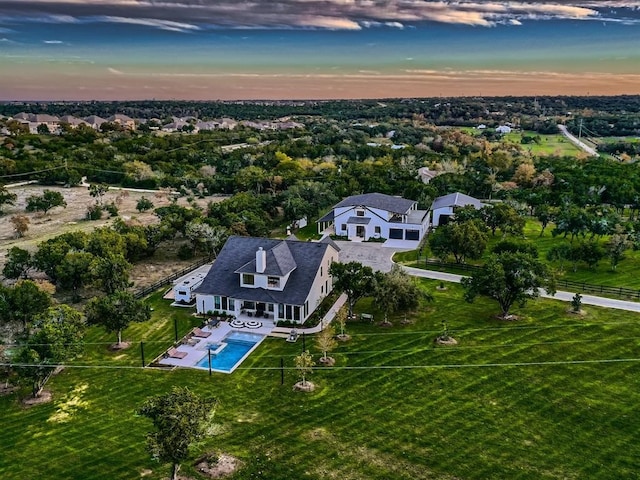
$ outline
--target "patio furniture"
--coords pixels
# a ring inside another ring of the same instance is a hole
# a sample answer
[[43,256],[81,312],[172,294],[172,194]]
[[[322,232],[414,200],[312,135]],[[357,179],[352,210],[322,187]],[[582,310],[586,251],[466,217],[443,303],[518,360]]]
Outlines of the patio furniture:
[[198,344],[200,340],[198,338],[194,337],[187,339],[186,343],[190,346],[194,346]]
[[285,340],[290,343],[295,343],[297,340],[299,335],[296,329],[292,329],[290,333],[288,338]]
[[234,328],[241,328],[245,326],[245,322],[243,320],[237,319],[235,319],[230,322],[230,326]]
[[363,313],[360,315],[360,319],[363,321],[367,321],[372,323],[374,319],[374,316],[371,314]]
[[167,355],[172,358],[181,359],[185,358],[188,354],[187,352],[178,351],[176,348],[172,347],[167,351]]
[[219,326],[220,322],[220,320],[218,319],[211,319],[208,325],[211,328],[216,328]]
[[262,324],[260,321],[252,320],[246,322],[245,321],[245,326],[250,329],[260,328],[262,325]]
[[206,338],[210,336],[211,334],[210,332],[206,332],[197,327],[193,329],[193,336],[200,338]]

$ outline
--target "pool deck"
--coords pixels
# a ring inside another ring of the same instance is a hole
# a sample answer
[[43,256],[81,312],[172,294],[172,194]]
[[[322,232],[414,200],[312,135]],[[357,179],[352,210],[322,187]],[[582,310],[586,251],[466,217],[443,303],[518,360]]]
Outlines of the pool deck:
[[194,343],[192,344],[187,343],[179,345],[176,349],[187,354],[184,358],[178,358],[168,357],[160,359],[158,363],[170,366],[195,368],[195,364],[206,354],[206,345],[210,343],[219,343],[231,332],[237,331],[268,336],[273,328],[273,322],[265,321],[259,323],[263,324],[257,328],[249,328],[245,327],[235,328],[231,326],[229,322],[224,321],[219,323],[217,327],[212,327],[206,326],[201,329],[212,334],[205,338],[191,337],[189,341]]

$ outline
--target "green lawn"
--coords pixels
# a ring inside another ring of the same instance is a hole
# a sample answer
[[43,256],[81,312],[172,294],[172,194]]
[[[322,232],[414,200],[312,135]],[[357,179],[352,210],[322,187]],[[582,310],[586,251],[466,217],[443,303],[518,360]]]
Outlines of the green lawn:
[[[603,258],[595,269],[589,269],[583,262],[579,262],[574,273],[572,263],[565,262],[562,270],[559,262],[547,262],[546,255],[551,247],[563,242],[570,243],[570,238],[552,237],[553,224],[549,225],[542,236],[540,236],[541,227],[539,221],[528,219],[524,231],[525,237],[537,246],[540,259],[549,264],[557,271],[558,278],[578,282],[583,282],[595,285],[640,289],[640,251],[628,250],[625,254],[625,259],[621,261],[615,270],[611,269],[608,257]],[[410,266],[425,268],[425,263],[416,261],[418,251],[397,252],[392,259],[396,262]],[[490,233],[488,245],[483,258],[477,261],[467,261],[471,264],[482,264],[484,259],[490,254],[492,246],[502,239],[501,232],[497,231],[496,235],[492,237]],[[425,247],[420,258],[433,257],[428,247],[428,242],[425,242]],[[608,236],[597,240],[605,249]],[[583,239],[577,239],[573,242],[578,242]]]
[[561,134],[541,134],[531,131],[527,131],[521,132],[518,131],[503,135],[502,140],[512,143],[521,144],[522,137],[525,135],[534,137],[539,136],[541,139],[540,143],[536,143],[522,144],[523,150],[529,150],[535,156],[574,156],[582,151]]
[[[163,371],[139,368],[139,349],[119,354],[106,353],[106,346],[96,347],[75,365],[101,365],[106,368],[68,368],[48,384],[54,395],[53,403],[27,408],[21,407],[14,396],[0,398],[2,425],[0,432],[0,476],[4,479],[161,479],[169,470],[151,460],[144,448],[144,435],[151,423],[133,413],[147,397],[180,385],[220,398],[215,434],[196,449],[198,453],[213,449],[239,456],[245,466],[233,479],[539,479],[543,478],[608,479],[637,478],[640,463],[640,363],[636,360],[640,343],[640,318],[637,314],[588,308],[584,319],[566,313],[567,304],[543,300],[517,312],[522,318],[516,322],[495,321],[497,305],[482,299],[471,305],[462,302],[460,287],[453,285],[445,292],[435,291],[436,282],[423,282],[436,298],[411,319],[415,323],[387,328],[359,323],[347,326],[353,340],[338,347],[336,368],[317,368],[312,377],[318,388],[313,394],[293,393],[293,358],[303,346],[268,338],[232,376],[188,370]],[[143,338],[169,345],[173,337],[172,315],[155,296],[153,320],[126,332],[125,337],[137,343]],[[435,347],[433,341],[444,318],[460,344],[455,347]],[[113,341],[96,330],[87,338],[91,343]],[[366,298],[357,309],[382,317]],[[286,360],[285,385],[280,385],[279,359]],[[189,317],[178,312],[181,328],[188,329]],[[190,465],[183,466],[183,474],[199,478]]]

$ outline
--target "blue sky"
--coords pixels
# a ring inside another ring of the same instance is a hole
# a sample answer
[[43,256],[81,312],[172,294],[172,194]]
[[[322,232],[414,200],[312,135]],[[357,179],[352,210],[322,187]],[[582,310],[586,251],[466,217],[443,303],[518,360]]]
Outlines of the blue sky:
[[0,100],[146,99],[345,98],[457,95],[577,94],[640,93],[640,1],[541,1],[317,0],[236,1],[232,0],[0,0]]

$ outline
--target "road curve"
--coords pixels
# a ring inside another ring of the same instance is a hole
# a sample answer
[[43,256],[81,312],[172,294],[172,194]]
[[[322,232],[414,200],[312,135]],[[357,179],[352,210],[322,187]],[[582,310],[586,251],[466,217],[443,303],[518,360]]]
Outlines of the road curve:
[[587,145],[581,141],[569,132],[566,126],[559,124],[557,126],[561,133],[571,142],[592,156],[599,156],[597,150]]

